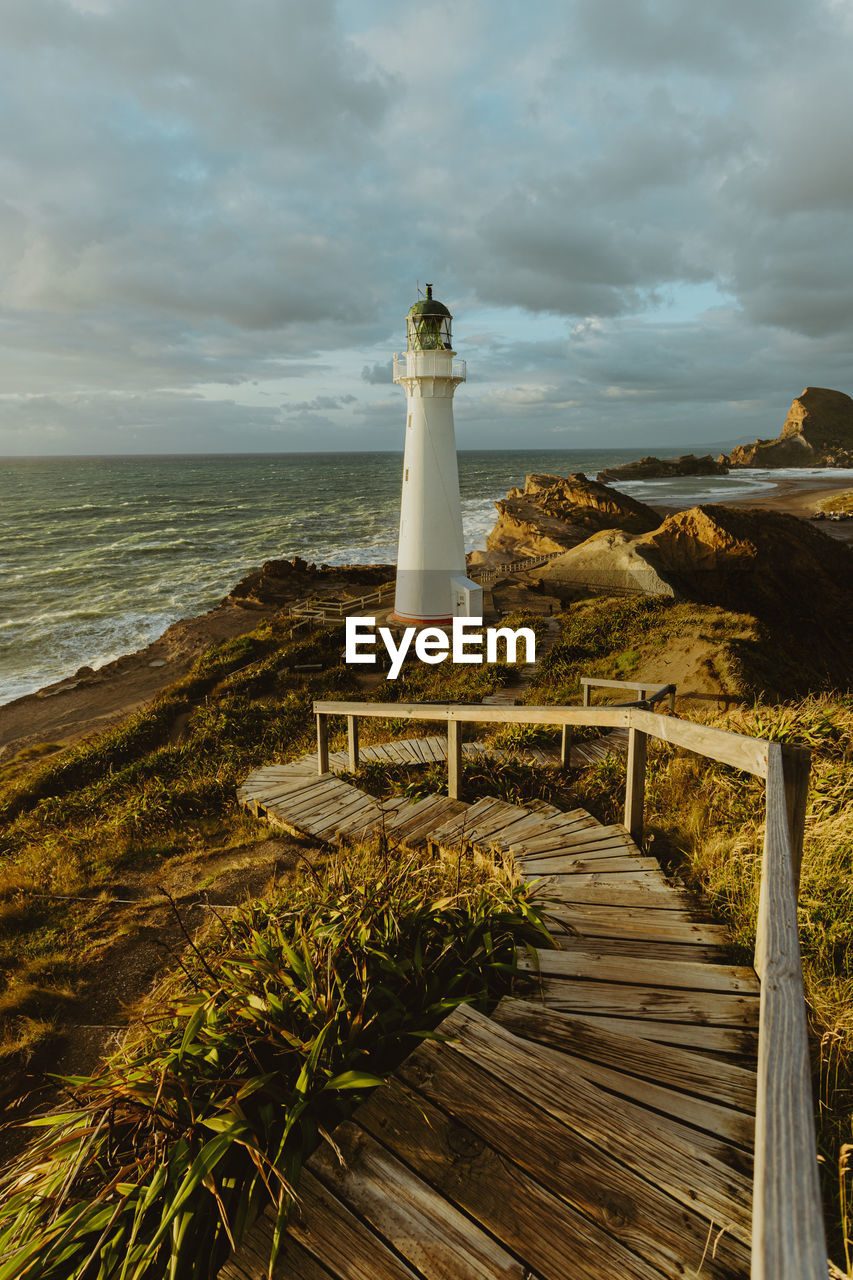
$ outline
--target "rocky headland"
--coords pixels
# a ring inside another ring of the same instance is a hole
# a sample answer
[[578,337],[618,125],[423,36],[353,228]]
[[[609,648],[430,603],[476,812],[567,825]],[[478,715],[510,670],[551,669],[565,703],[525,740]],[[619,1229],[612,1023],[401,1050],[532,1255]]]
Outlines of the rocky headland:
[[826,388],[806,387],[801,395],[794,399],[779,435],[772,439],[758,439],[754,443],[737,446],[727,455],[720,455],[719,462],[730,468],[755,467],[853,467],[853,398],[842,392]]
[[[512,489],[505,501],[497,503],[498,519],[486,543],[492,555],[499,554],[503,561],[562,551],[523,577],[551,597],[566,600],[591,593],[657,596],[691,601],[749,615],[770,628],[777,641],[804,655],[813,649],[830,678],[843,684],[849,681],[849,648],[853,632],[853,550],[807,521],[785,512],[704,505],[662,517],[659,513],[579,474],[564,479],[528,475],[524,490]],[[591,524],[599,527],[582,537]]]
[[474,552],[469,562],[474,565],[568,550],[600,530],[618,528],[634,534],[646,532],[656,527],[661,520],[652,508],[587,477],[581,472],[564,477],[536,474],[527,475],[524,489],[513,487],[506,498],[495,503],[499,517],[487,540],[487,553]]
[[602,483],[611,484],[623,481],[678,477],[679,476],[708,476],[728,474],[729,468],[722,459],[714,459],[712,455],[697,456],[693,454],[686,454],[673,459],[661,459],[654,456],[646,456],[637,461],[605,469],[597,473],[597,480]]

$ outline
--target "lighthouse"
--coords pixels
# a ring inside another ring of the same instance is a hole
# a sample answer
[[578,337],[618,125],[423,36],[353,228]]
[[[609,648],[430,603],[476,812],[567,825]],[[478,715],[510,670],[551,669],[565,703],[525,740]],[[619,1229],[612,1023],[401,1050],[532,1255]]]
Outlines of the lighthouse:
[[426,284],[426,297],[413,305],[407,315],[407,349],[404,356],[394,355],[394,379],[406,392],[406,425],[394,616],[400,622],[425,626],[451,622],[453,616],[482,616],[482,587],[467,579],[453,416],[453,397],[457,386],[466,379],[466,362],[458,360],[452,348],[451,313],[445,305],[433,298],[432,285]]

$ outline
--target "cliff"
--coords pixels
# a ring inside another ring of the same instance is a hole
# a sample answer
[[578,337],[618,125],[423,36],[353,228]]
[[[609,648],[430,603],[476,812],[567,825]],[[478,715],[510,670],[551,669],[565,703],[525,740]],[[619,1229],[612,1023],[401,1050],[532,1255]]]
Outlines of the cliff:
[[848,467],[853,465],[853,399],[845,393],[826,388],[806,387],[801,395],[793,401],[779,436],[774,439],[756,440],[753,444],[736,446],[729,455],[720,455],[720,462],[731,467]]
[[782,512],[737,509],[709,504],[671,515],[654,531],[633,536],[611,532],[599,533],[536,572],[536,577],[551,590],[597,587],[656,595],[673,595],[747,614],[771,626],[780,643],[787,637],[802,653],[811,645],[838,683],[850,682],[849,646],[853,628],[853,550],[804,521]]
[[728,473],[728,466],[721,459],[715,460],[710,454],[699,457],[693,454],[686,454],[673,459],[661,459],[651,456],[645,456],[641,460],[606,469],[598,473],[597,478],[600,482],[610,484],[627,480],[699,475],[724,475]]
[[618,528],[634,534],[654,529],[660,522],[659,516],[649,507],[579,473],[564,478],[550,475],[527,475],[524,490],[517,488],[510,489],[506,499],[496,502],[498,519],[487,540],[488,551],[522,557],[561,551],[575,546],[599,530]]

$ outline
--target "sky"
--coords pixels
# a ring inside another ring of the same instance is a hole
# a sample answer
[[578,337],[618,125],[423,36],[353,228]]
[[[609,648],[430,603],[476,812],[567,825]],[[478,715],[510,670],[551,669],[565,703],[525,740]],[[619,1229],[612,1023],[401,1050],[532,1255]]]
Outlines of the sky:
[[511,0],[338,0],[0,0],[0,455],[32,455],[402,449],[404,392],[391,382],[391,354],[405,346],[405,314],[427,281],[454,314],[454,345],[470,375],[454,399],[460,448],[675,448],[777,435],[792,400],[808,384],[853,392],[853,7],[845,0],[540,0],[523,6]]

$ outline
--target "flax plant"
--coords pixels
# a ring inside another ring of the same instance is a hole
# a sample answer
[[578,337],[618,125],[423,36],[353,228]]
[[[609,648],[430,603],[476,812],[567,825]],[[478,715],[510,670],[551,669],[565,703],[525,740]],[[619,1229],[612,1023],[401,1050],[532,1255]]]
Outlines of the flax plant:
[[167,982],[121,1050],[97,1076],[67,1081],[71,1105],[30,1122],[38,1136],[0,1183],[0,1280],[138,1280],[142,1276],[184,1280],[209,1280],[267,1204],[275,1210],[274,1253],[297,1193],[300,1167],[313,1149],[423,1036],[431,1036],[444,1015],[463,1002],[485,1009],[505,990],[515,969],[516,949],[547,937],[524,892],[491,868],[442,864],[418,856],[402,861],[382,845],[346,854],[323,876],[276,901],[254,903],[188,945],[179,974]]

